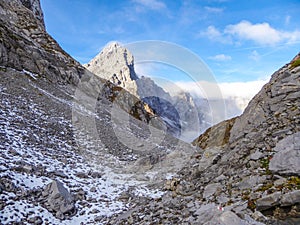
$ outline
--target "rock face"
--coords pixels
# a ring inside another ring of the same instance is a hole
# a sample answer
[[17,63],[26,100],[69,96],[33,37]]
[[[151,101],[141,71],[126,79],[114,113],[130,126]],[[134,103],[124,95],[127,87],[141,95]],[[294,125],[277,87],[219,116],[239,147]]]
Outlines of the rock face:
[[172,96],[160,87],[150,78],[142,76],[139,79],[134,70],[134,59],[132,55],[128,50],[117,43],[114,42],[107,45],[97,56],[84,66],[93,73],[101,77],[109,80],[113,83],[128,90],[132,94],[136,96],[149,105],[162,120],[165,124],[169,133],[176,137],[179,137],[183,140],[190,141],[192,136],[199,133],[201,131],[202,125],[203,114],[200,107],[198,107],[194,104],[192,96],[187,93],[181,93],[176,96]]
[[[230,174],[230,181],[224,183],[226,190],[230,192],[231,199],[243,190],[252,190],[242,194],[248,202],[248,208],[261,211],[272,217],[286,221],[293,221],[293,223],[298,223],[299,208],[298,191],[293,191],[299,188],[300,181],[299,176],[299,164],[300,160],[299,155],[300,103],[298,100],[300,92],[300,69],[295,62],[300,59],[298,55],[288,64],[273,74],[271,80],[262,89],[250,102],[242,115],[231,120],[222,122],[210,128],[192,143],[204,149],[203,157],[214,158],[219,155],[218,160],[212,160],[205,162],[201,159],[199,165],[198,172],[203,172],[202,176],[213,178],[212,173],[212,168],[216,168],[224,174]],[[289,205],[284,203],[286,198],[293,199],[288,201]],[[224,169],[230,163],[231,169]],[[219,171],[215,176],[222,176]],[[263,194],[268,192],[268,196]],[[202,169],[205,165],[205,171]],[[240,177],[244,177],[239,181]]]
[[236,119],[237,118],[232,118],[232,119],[221,122],[214,126],[209,128],[201,135],[196,139],[193,142],[193,144],[198,146],[203,149],[214,147],[219,147],[224,146],[229,143],[230,133],[233,125]]
[[[13,68],[19,71],[26,71],[32,74],[40,74],[37,76],[45,77],[55,83],[70,83],[77,84],[84,71],[83,67],[66,53],[60,47],[52,37],[46,33],[43,21],[42,12],[40,8],[40,4],[38,0],[23,0],[25,1],[16,0],[12,1],[6,0],[0,2],[1,25],[0,26],[0,66]],[[56,63],[52,63],[53,59],[56,59]]]
[[134,95],[137,95],[137,86],[135,80],[139,79],[138,78],[134,70],[134,60],[132,54],[128,50],[121,46],[117,43],[113,42],[107,46],[93,59],[89,63],[85,65],[86,68],[95,74],[101,77],[111,81],[112,83],[124,88]]
[[40,21],[43,26],[44,26],[44,20],[43,13],[41,8],[40,1],[38,0],[20,0],[23,5],[27,8],[33,12],[33,14],[38,21]]

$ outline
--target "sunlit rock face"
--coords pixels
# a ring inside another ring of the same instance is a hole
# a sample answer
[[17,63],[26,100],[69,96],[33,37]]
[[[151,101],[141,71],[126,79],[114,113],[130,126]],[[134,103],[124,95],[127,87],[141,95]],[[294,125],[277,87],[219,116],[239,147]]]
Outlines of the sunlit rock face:
[[204,118],[202,108],[198,106],[194,103],[193,98],[189,93],[181,92],[174,96],[172,96],[161,87],[156,84],[151,78],[142,76],[138,77],[134,69],[134,56],[125,48],[121,46],[116,42],[112,42],[107,45],[97,56],[88,63],[84,65],[90,71],[103,78],[107,79],[113,83],[127,90],[134,95],[135,95],[150,106],[166,125],[168,133],[183,140],[190,142],[196,136],[204,129],[203,122]]

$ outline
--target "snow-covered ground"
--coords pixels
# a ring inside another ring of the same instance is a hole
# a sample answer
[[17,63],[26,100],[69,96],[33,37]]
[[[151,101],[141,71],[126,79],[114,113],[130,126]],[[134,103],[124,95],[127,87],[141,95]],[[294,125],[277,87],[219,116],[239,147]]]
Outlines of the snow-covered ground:
[[[165,191],[155,188],[149,188],[148,184],[154,179],[157,174],[155,170],[131,172],[135,169],[140,169],[131,165],[130,170],[126,171],[118,168],[126,167],[127,163],[119,160],[119,158],[109,153],[109,149],[93,146],[95,140],[88,141],[86,134],[79,130],[74,130],[72,122],[64,109],[74,105],[71,100],[56,97],[47,91],[35,84],[35,76],[23,70],[23,75],[29,76],[28,82],[25,86],[21,83],[13,90],[9,90],[1,83],[0,88],[1,92],[0,105],[0,148],[1,152],[0,163],[0,218],[1,224],[9,224],[15,222],[20,222],[24,224],[29,224],[40,219],[45,223],[56,224],[100,224],[105,223],[105,218],[126,210],[131,203],[129,199],[124,200],[122,196],[128,196],[132,194],[138,197],[155,198],[161,197]],[[39,192],[53,180],[58,180],[75,196],[84,196],[77,199],[75,204],[77,212],[74,217],[61,221],[46,209],[32,193]],[[171,178],[171,173],[163,172],[165,178]],[[158,145],[157,149],[165,149],[165,147]],[[123,131],[131,132],[125,126]],[[2,188],[5,184],[12,184],[8,187]],[[15,70],[11,74],[20,75]],[[106,117],[97,119],[105,121]],[[73,140],[75,131],[77,139]],[[168,162],[172,164],[172,156]],[[76,110],[83,110],[77,106]]]

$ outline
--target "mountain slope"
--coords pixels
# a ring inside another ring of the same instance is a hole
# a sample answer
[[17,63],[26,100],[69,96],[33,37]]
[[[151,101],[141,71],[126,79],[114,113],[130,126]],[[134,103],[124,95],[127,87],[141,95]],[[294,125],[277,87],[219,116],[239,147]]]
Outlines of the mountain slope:
[[[163,193],[157,184],[169,173],[176,173],[181,167],[176,165],[177,160],[186,162],[194,148],[169,136],[164,132],[148,126],[146,122],[159,126],[160,121],[155,120],[153,113],[148,106],[121,88],[90,73],[61,49],[57,43],[46,33],[38,0],[5,0],[0,2],[0,91],[0,224],[20,224],[44,223],[57,224],[84,224],[107,223],[107,217],[127,209],[130,201],[124,197],[129,193],[134,199],[156,197]],[[125,121],[129,126],[123,126]]]
[[297,55],[292,61],[273,74],[271,79],[251,101],[241,116],[222,122],[210,128],[193,143],[203,148],[191,158],[187,166],[171,179],[165,182],[165,190],[169,191],[156,201],[149,201],[141,208],[132,208],[130,215],[122,217],[118,216],[114,217],[110,222],[121,224],[132,220],[137,224],[149,223],[153,221],[162,224],[207,224],[238,225],[242,224],[249,225],[273,224],[284,225],[295,225],[300,223],[300,176],[299,172],[300,154],[300,104],[299,100],[300,94],[300,55]]
[[[229,183],[224,180],[225,190],[232,193],[230,198],[244,198],[247,202],[248,208],[258,210],[276,220],[283,220],[279,224],[298,224],[300,212],[299,207],[300,200],[295,200],[299,197],[300,182],[298,169],[300,160],[299,156],[300,136],[300,104],[299,100],[300,94],[300,68],[296,62],[300,60],[298,54],[291,62],[273,74],[271,79],[262,89],[250,102],[242,115],[231,120],[225,121],[210,128],[193,143],[207,150],[202,154],[209,154],[213,149],[223,147],[207,158],[215,158],[215,165],[210,165],[211,169],[216,165],[222,173],[230,177]],[[295,199],[286,203],[287,195]],[[215,177],[219,176],[221,172],[215,173]],[[279,196],[276,201],[275,195]]]

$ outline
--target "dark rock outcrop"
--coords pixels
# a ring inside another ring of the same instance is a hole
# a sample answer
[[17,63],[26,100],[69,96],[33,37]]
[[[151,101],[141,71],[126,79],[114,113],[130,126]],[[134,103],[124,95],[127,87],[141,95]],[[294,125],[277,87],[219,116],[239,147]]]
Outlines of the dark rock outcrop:
[[44,20],[43,13],[41,8],[40,1],[38,0],[20,0],[23,5],[27,8],[33,12],[33,14],[37,20],[41,22],[42,26],[46,27],[45,26],[44,24]]

